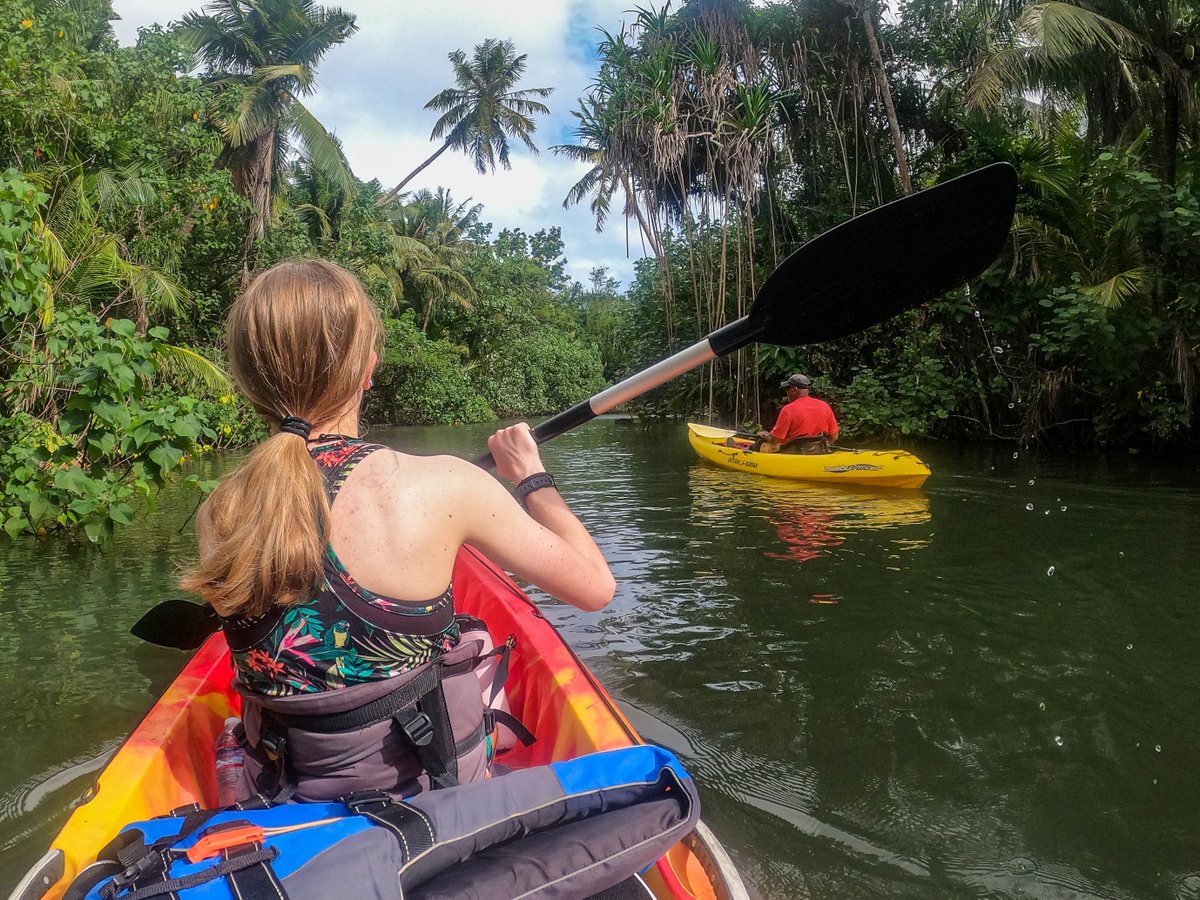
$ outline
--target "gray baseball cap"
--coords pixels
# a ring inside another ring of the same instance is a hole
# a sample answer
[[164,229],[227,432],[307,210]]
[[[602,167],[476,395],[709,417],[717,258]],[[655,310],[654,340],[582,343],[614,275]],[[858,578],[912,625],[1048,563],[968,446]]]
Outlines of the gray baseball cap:
[[806,389],[811,387],[812,382],[806,375],[800,374],[793,374],[779,385],[784,388],[793,387],[802,389]]

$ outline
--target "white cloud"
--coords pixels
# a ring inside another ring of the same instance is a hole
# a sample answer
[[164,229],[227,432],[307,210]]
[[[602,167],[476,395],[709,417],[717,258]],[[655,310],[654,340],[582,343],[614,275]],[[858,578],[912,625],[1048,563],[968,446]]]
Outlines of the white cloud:
[[[518,52],[528,54],[528,67],[520,87],[553,87],[549,117],[540,117],[534,139],[541,151],[535,158],[519,142],[512,150],[512,170],[479,176],[466,156],[447,151],[409,184],[411,188],[446,186],[459,201],[470,197],[485,204],[483,218],[500,228],[520,226],[528,232],[558,224],[563,230],[569,274],[585,282],[593,265],[606,265],[627,284],[634,260],[643,255],[635,233],[627,259],[622,219],[611,219],[604,234],[597,234],[586,203],[566,211],[560,206],[568,190],[587,169],[550,152],[549,145],[573,141],[571,112],[595,75],[591,54],[598,36],[595,26],[616,30],[631,5],[627,0],[447,0],[428,5],[381,0],[332,0],[329,4],[356,15],[360,32],[327,54],[318,69],[318,88],[305,103],[340,138],[356,175],[364,179],[376,178],[390,188],[438,148],[428,139],[438,114],[422,109],[431,96],[454,82],[447,55],[458,48],[470,53],[474,45],[489,37],[513,40]],[[120,42],[135,42],[137,28],[157,22],[164,25],[202,7],[202,0],[113,0],[121,20],[113,23]]]

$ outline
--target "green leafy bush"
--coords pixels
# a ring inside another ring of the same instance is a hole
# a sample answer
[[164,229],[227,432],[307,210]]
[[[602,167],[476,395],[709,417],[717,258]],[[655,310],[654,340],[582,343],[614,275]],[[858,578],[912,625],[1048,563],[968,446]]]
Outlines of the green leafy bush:
[[562,332],[545,329],[530,331],[523,335],[509,335],[489,347],[489,352],[472,372],[472,380],[497,414],[507,417],[553,413],[574,405],[604,387],[603,366],[598,352]]
[[0,499],[3,527],[10,536],[64,529],[81,529],[95,542],[109,534],[115,524],[130,525],[136,503],[143,501],[153,507],[154,489],[176,473],[201,440],[216,437],[196,416],[194,398],[151,398],[146,391],[156,375],[155,358],[168,333],[156,327],[146,336],[137,335],[133,321],[115,318],[100,324],[86,308],[57,309],[46,330],[16,344],[12,350],[22,359],[3,390],[17,412],[0,419]]
[[386,319],[387,348],[374,377],[373,389],[368,393],[366,415],[373,422],[395,424],[448,424],[485,421],[496,417],[485,400],[470,386],[463,367],[464,350],[441,340],[430,340],[418,329],[413,311],[407,310],[401,319]]

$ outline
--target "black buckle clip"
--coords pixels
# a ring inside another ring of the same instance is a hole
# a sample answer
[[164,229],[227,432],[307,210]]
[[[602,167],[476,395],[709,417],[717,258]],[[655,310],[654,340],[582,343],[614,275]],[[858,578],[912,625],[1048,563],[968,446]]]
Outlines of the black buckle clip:
[[287,740],[284,735],[271,732],[264,732],[260,735],[259,744],[265,751],[269,759],[273,762],[279,761],[284,756],[287,744]]
[[430,718],[425,712],[417,712],[405,721],[398,721],[403,732],[415,746],[420,747],[428,746],[433,741],[433,726]]
[[136,887],[137,882],[152,874],[160,874],[165,871],[167,865],[163,855],[157,851],[142,857],[114,876],[106,887],[112,892],[108,896],[114,896],[127,888]]
[[391,796],[382,790],[365,790],[351,793],[342,798],[341,802],[349,808],[352,813],[357,814],[376,812],[380,808],[393,804]]

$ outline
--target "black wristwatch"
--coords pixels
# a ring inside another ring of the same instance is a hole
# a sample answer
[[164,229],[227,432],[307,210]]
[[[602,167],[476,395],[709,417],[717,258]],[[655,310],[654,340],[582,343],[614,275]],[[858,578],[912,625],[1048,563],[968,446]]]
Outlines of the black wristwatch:
[[528,476],[515,487],[515,495],[522,506],[528,509],[526,499],[529,494],[540,489],[550,487],[556,487],[556,482],[553,476],[545,471]]

